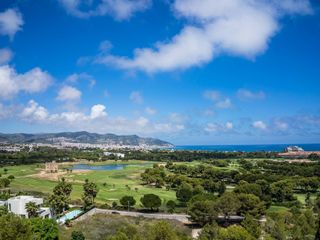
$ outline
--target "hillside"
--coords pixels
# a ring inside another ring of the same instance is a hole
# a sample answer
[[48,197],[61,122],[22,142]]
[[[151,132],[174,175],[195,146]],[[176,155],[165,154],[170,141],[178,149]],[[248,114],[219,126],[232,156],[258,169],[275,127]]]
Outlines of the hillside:
[[0,133],[0,142],[26,144],[35,143],[56,144],[60,142],[80,143],[101,144],[117,145],[136,146],[150,146],[165,147],[169,147],[173,146],[171,143],[154,138],[146,138],[140,137],[136,135],[123,135],[107,134],[103,134],[91,133],[83,131],[84,132],[72,132],[52,133],[30,134],[19,133],[13,134],[4,134]]

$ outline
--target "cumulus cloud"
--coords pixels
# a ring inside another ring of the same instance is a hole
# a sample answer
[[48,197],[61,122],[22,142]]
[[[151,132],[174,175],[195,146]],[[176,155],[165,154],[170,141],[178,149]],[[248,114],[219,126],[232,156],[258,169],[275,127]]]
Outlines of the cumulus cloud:
[[23,110],[21,115],[25,120],[30,121],[43,121],[48,119],[49,115],[47,109],[41,106],[36,102],[34,100],[30,100],[28,104]]
[[66,78],[66,82],[69,83],[73,84],[74,83],[78,83],[80,81],[84,80],[89,82],[89,87],[91,88],[95,86],[96,82],[96,81],[92,75],[85,73],[75,73],[70,75]]
[[99,50],[102,52],[108,52],[113,46],[111,42],[107,40],[103,41],[102,41],[99,46]]
[[57,100],[64,101],[79,101],[81,98],[82,93],[77,88],[69,86],[65,86],[61,88],[58,93]]
[[230,98],[226,98],[222,100],[217,102],[215,105],[216,107],[224,109],[227,109],[232,107],[232,103]]
[[7,48],[2,48],[4,49],[0,49],[0,65],[2,65],[8,63],[10,60],[11,62],[11,60],[13,56],[13,54],[11,50]]
[[253,127],[257,129],[264,130],[268,129],[267,128],[267,125],[262,121],[254,121],[252,124]]
[[11,117],[12,113],[13,112],[11,107],[6,106],[1,103],[0,104],[0,120],[2,119],[6,119],[10,117]]
[[275,121],[275,123],[274,123],[277,130],[284,131],[286,131],[289,127],[288,123],[280,121]]
[[147,107],[146,106],[145,111],[148,115],[155,115],[157,113],[156,109],[149,107]]
[[66,127],[73,130],[84,130],[98,132],[111,132],[121,134],[143,134],[166,133],[180,132],[180,131],[184,130],[184,125],[179,123],[169,122],[153,122],[146,118],[141,116],[134,119],[130,119],[122,117],[109,117],[105,106],[101,104],[93,105],[88,113],[77,111],[67,111],[59,113],[51,113],[44,107],[33,100],[31,100],[23,109],[21,114],[19,116],[27,122],[54,125],[57,127]]
[[106,108],[105,106],[101,104],[96,104],[98,105],[94,105],[91,109],[91,113],[90,115],[91,119],[95,119],[103,117],[106,117],[107,115]]
[[240,89],[237,91],[237,95],[240,99],[245,100],[259,100],[264,99],[266,98],[266,94],[263,91],[253,92],[247,89]]
[[226,133],[232,131],[233,129],[233,123],[231,122],[226,122],[225,124],[217,123],[207,123],[204,128],[204,131],[208,133],[217,133],[222,132]]
[[17,94],[21,91],[29,93],[34,93],[41,92],[45,90],[50,86],[53,81],[53,79],[51,75],[37,67],[23,74],[18,74],[15,69],[7,65],[2,65],[4,66],[0,66],[0,98],[7,99],[13,98]]
[[130,94],[129,98],[133,103],[137,104],[141,104],[145,101],[144,100],[140,92],[138,91],[134,91]]
[[231,122],[227,122],[225,125],[226,129],[231,130],[233,129],[233,123]]
[[209,62],[216,57],[223,54],[240,56],[251,59],[264,52],[265,52],[271,39],[279,30],[279,22],[281,18],[287,15],[301,15],[310,14],[312,11],[309,0],[262,1],[254,0],[230,0],[220,1],[204,0],[200,1],[196,0],[175,0],[173,4],[173,8],[177,16],[186,19],[187,23],[178,34],[176,34],[169,42],[157,42],[153,48],[143,48],[135,49],[133,58],[111,55],[99,56],[95,61],[102,64],[113,65],[121,69],[136,69],[151,73],[156,72],[184,69],[194,66],[198,66]]
[[204,95],[205,98],[210,100],[215,101],[219,100],[221,96],[221,93],[219,91],[213,90],[209,90],[205,91],[203,95]]
[[12,39],[16,33],[17,32],[21,30],[24,23],[22,17],[21,13],[18,10],[14,9],[7,9],[6,11],[2,12],[0,12],[0,34],[2,35],[6,35],[10,37]]
[[95,16],[102,16],[109,15],[113,17],[117,20],[125,20],[131,18],[135,13],[143,11],[147,9],[151,6],[151,0],[99,0],[97,5],[91,1],[83,0],[59,0],[59,1],[69,14],[81,18],[87,18]]

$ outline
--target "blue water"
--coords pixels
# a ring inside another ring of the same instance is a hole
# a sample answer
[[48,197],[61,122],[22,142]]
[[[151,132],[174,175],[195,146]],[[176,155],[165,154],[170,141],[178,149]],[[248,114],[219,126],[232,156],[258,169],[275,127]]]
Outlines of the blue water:
[[61,217],[62,218],[57,219],[58,224],[59,223],[63,223],[62,224],[66,222],[66,220],[70,219],[68,220],[70,220],[81,214],[83,212],[80,210],[74,210],[70,212]]
[[81,164],[77,164],[73,165],[73,170],[94,170],[98,171],[100,170],[104,171],[117,170],[121,170],[127,167],[128,166],[135,166],[148,165],[152,165],[149,163],[144,163],[140,164],[117,164],[101,165],[97,165]]
[[281,152],[283,151],[285,147],[295,145],[293,146],[298,146],[302,147],[305,151],[320,151],[320,144],[272,144],[268,145],[197,145],[181,146],[177,146],[172,149],[177,150],[189,150],[210,151],[225,151],[229,152],[238,151],[248,152],[261,151],[272,151]]

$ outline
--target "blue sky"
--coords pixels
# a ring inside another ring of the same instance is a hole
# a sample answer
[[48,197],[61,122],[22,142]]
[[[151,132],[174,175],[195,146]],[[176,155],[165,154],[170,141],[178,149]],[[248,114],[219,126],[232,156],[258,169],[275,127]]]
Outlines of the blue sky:
[[0,131],[5,133],[22,132],[32,133],[86,130],[101,133],[132,134],[162,138],[177,144],[224,144],[313,143],[320,142],[320,4],[315,1],[301,0],[269,1],[239,0],[135,0],[1,0],[0,5]]

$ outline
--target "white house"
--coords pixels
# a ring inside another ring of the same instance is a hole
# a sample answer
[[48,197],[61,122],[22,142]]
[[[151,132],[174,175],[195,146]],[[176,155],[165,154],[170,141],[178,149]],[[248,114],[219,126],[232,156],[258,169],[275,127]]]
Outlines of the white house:
[[125,154],[123,153],[107,152],[104,152],[104,155],[107,156],[113,155],[117,157],[118,158],[124,158],[125,156]]
[[6,203],[9,212],[10,212],[25,218],[28,218],[28,214],[26,208],[26,204],[30,202],[33,202],[37,204],[40,208],[38,213],[39,217],[46,218],[50,218],[52,217],[51,212],[49,208],[40,207],[43,204],[43,199],[41,198],[36,198],[32,196],[17,196],[15,197],[9,198]]

